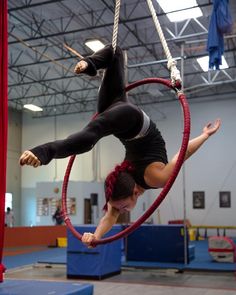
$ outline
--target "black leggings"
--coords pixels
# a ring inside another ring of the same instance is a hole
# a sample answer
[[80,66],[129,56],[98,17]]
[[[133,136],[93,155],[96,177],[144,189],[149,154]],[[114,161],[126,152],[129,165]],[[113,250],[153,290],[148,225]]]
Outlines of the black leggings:
[[119,101],[127,101],[127,98],[125,90],[125,84],[124,62],[124,58],[123,53],[120,47],[117,47],[115,53],[113,53],[113,49],[111,45],[107,45],[102,49],[85,59],[88,63],[88,68],[85,73],[94,75],[98,69],[105,69],[103,79],[101,85],[99,89],[97,109],[97,113],[102,113],[113,104]]
[[103,137],[113,134],[119,138],[133,138],[140,131],[142,124],[142,113],[138,108],[127,103],[125,88],[124,69],[124,60],[122,51],[118,46],[114,55],[112,45],[109,45],[92,55],[84,59],[88,63],[88,67],[83,73],[93,76],[100,69],[105,69],[104,76],[99,90],[97,111],[99,115],[80,131],[70,136],[63,140],[59,140],[34,147],[31,151],[38,157],[42,164],[47,164],[54,158],[64,158],[70,155],[83,153],[91,150],[98,140]]

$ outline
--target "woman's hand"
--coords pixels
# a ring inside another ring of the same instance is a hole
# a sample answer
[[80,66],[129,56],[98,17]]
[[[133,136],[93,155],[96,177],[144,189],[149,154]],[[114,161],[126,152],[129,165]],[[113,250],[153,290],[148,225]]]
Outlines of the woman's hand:
[[92,233],[85,232],[82,237],[82,240],[81,241],[89,248],[93,248],[93,246],[91,245],[96,239],[95,235]]
[[213,123],[215,124],[209,123],[203,128],[203,134],[206,134],[208,137],[212,135],[220,128],[221,124],[221,120],[219,119],[218,119]]
[[32,166],[36,168],[37,167],[41,165],[41,163],[39,159],[30,151],[28,151],[28,150],[24,152],[21,156],[19,160],[19,163],[21,166],[26,165]]

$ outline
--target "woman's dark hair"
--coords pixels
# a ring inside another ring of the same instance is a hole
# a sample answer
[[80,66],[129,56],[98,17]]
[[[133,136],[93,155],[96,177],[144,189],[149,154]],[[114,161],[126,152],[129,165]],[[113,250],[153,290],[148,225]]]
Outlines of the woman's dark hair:
[[120,164],[116,166],[114,170],[110,172],[106,178],[105,183],[105,191],[106,203],[103,208],[103,210],[107,211],[107,203],[111,200],[117,200],[124,199],[128,197],[133,194],[133,190],[135,185],[135,181],[130,172],[132,172],[134,169],[130,162],[128,161],[124,161]]

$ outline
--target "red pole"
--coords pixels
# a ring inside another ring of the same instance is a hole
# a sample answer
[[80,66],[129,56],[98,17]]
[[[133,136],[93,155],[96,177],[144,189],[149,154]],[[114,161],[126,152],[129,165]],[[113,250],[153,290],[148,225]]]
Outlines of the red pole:
[[6,181],[6,173],[7,151],[7,141],[8,119],[8,35],[7,0],[1,0],[0,3],[0,59],[0,139],[1,143],[0,148],[0,202],[0,282],[4,281],[3,280],[3,275],[5,268],[2,263],[3,247],[4,234],[5,218],[5,203]]

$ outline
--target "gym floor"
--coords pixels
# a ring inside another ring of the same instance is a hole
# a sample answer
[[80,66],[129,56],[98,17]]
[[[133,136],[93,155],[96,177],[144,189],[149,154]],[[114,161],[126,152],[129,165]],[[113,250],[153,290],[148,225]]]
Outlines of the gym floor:
[[[79,283],[90,283],[94,285],[94,295],[112,295],[131,294],[141,295],[145,294],[166,295],[170,294],[181,295],[185,294],[192,295],[231,295],[236,294],[236,273],[232,272],[193,272],[185,271],[181,273],[175,270],[141,269],[123,268],[121,274],[105,279],[99,281],[89,280],[68,280],[71,282],[73,281]],[[68,282],[66,275],[66,265],[41,264],[37,263],[32,265],[28,265],[8,270],[5,275],[5,280],[27,280],[54,281]]]

